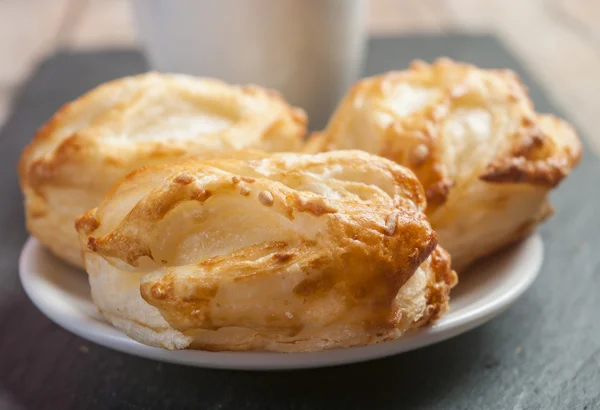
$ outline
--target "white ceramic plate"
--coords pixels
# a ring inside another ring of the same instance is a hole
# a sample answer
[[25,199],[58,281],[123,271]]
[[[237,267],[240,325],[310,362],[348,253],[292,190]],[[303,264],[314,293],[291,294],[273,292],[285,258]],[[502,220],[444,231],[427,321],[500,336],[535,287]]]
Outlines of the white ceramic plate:
[[29,238],[22,251],[20,259],[20,277],[25,291],[36,306],[54,322],[75,334],[98,344],[127,353],[161,361],[202,367],[255,370],[311,368],[358,362],[392,355],[412,350],[450,338],[482,324],[500,313],[517,299],[530,286],[540,270],[543,254],[543,244],[539,235],[535,234],[509,249],[476,265],[461,277],[461,283],[452,291],[451,310],[433,326],[416,330],[395,341],[368,346],[309,353],[232,352],[209,352],[189,350],[171,351],[145,346],[129,338],[105,322],[92,303],[86,274],[62,262],[52,255],[35,239]]

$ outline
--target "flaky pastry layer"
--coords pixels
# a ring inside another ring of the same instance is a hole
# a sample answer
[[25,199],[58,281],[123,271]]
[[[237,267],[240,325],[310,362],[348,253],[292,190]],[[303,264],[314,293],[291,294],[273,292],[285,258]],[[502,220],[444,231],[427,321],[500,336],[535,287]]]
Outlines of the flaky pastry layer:
[[407,71],[391,72],[362,80],[355,85],[343,100],[325,130],[314,135],[307,144],[306,151],[315,152],[343,149],[360,149],[386,157],[412,169],[424,186],[428,203],[427,214],[444,247],[451,253],[455,269],[463,269],[476,259],[522,237],[552,211],[546,198],[549,191],[558,185],[577,163],[581,155],[581,145],[574,130],[565,122],[553,116],[537,114],[526,91],[515,74],[508,70],[487,70],[441,58],[431,65],[416,60]]
[[388,160],[359,151],[344,151],[313,155],[237,153],[231,158],[220,155],[134,171],[113,187],[101,205],[76,220],[95,303],[111,323],[139,342],[171,349],[309,351],[368,344],[397,338],[408,329],[434,321],[448,308],[448,293],[457,281],[446,252],[437,246],[437,239],[423,212],[426,204],[423,189],[410,171]]
[[39,130],[31,144],[24,150],[19,167],[22,188],[24,195],[28,230],[60,257],[76,265],[81,265],[81,257],[73,222],[78,215],[98,205],[109,188],[128,172],[141,166],[170,162],[202,152],[219,152],[250,148],[268,151],[295,151],[300,147],[306,124],[305,113],[290,106],[275,92],[254,86],[232,86],[216,80],[180,75],[149,73],[120,79],[103,84],[64,106]]

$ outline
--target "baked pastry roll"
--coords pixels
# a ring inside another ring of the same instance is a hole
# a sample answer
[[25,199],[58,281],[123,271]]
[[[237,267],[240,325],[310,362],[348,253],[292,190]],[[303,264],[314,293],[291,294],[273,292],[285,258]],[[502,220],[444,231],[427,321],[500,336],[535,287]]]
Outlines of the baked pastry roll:
[[391,72],[362,80],[355,85],[343,100],[324,131],[311,138],[306,149],[311,152],[339,149],[360,149],[386,157],[412,169],[424,186],[428,203],[427,214],[433,227],[439,235],[440,243],[451,253],[454,268],[460,271],[476,259],[492,252],[524,236],[539,222],[552,212],[546,196],[571,170],[580,159],[581,146],[575,131],[565,122],[552,116],[537,114],[526,91],[515,74],[507,70],[487,70],[441,58],[432,64],[416,61],[407,71]]
[[388,160],[359,151],[344,151],[313,155],[301,154],[236,154],[237,158],[202,159],[134,171],[114,186],[100,206],[79,217],[77,223],[94,301],[107,320],[140,343],[171,349],[307,351],[368,344],[397,338],[408,329],[429,323],[448,309],[448,293],[457,280],[446,252],[436,247],[437,239],[423,212],[425,201],[422,187],[410,171]]
[[227,151],[249,148],[271,151],[293,151],[299,148],[305,131],[306,119],[302,111],[290,106],[275,92],[253,86],[232,86],[216,80],[189,76],[150,73],[116,80],[102,85],[63,107],[39,130],[33,141],[23,152],[19,168],[29,231],[58,256],[75,265],[82,265],[77,235],[73,226],[76,217],[99,204],[109,188],[119,179],[135,168],[178,160],[182,157],[208,151]]

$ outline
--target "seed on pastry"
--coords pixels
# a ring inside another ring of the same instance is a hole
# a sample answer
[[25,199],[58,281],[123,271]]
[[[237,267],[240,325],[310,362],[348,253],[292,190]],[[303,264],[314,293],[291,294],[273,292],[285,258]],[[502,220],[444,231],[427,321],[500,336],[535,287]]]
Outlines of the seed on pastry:
[[272,195],[269,191],[261,191],[258,196],[259,201],[264,205],[267,206],[272,206],[274,202],[274,199]]
[[306,146],[306,152],[318,152],[343,149],[359,149],[385,157],[410,168],[424,185],[428,203],[427,214],[433,227],[439,235],[440,242],[452,255],[454,268],[461,270],[478,258],[486,255],[522,237],[548,215],[547,193],[568,175],[581,156],[581,146],[575,131],[564,121],[552,116],[536,113],[527,93],[515,74],[506,70],[487,70],[441,58],[433,64],[415,62],[408,70],[388,73],[364,79],[357,83],[344,98],[324,131],[314,134]]
[[[358,151],[339,151],[321,154],[237,154],[235,158],[194,159],[175,164],[156,166],[133,172],[115,185],[100,206],[79,217],[77,224],[93,298],[105,318],[129,336],[145,344],[172,349],[310,351],[369,344],[396,339],[407,330],[433,322],[448,309],[449,292],[457,281],[447,253],[437,246],[437,238],[424,215],[425,199],[422,187],[410,171],[386,159]],[[241,189],[230,182],[250,177],[258,197],[240,195]],[[180,175],[192,176],[188,185],[171,183]],[[194,191],[211,192],[204,202],[196,200]],[[98,220],[95,229],[85,221]]]
[[189,174],[185,173],[179,175],[173,180],[177,183],[179,183],[185,185],[190,184],[193,180],[193,176]]
[[[150,73],[120,79],[103,84],[63,107],[38,131],[34,139],[23,152],[19,167],[21,185],[24,195],[28,230],[58,256],[75,265],[81,265],[82,261],[73,222],[77,216],[98,205],[113,184],[129,172],[142,166],[179,161],[182,157],[223,152],[231,153],[243,149],[253,149],[265,151],[296,151],[300,149],[306,126],[306,118],[301,110],[291,107],[275,92],[253,86],[235,86],[211,79],[179,75]],[[183,173],[173,178],[175,183],[186,185],[192,183],[191,175]]]
[[419,144],[413,149],[411,153],[410,162],[412,166],[417,167],[424,163],[427,158],[428,158],[429,154],[429,148],[424,144]]
[[392,235],[394,234],[396,229],[398,216],[398,212],[394,210],[386,219],[385,230],[388,235]]

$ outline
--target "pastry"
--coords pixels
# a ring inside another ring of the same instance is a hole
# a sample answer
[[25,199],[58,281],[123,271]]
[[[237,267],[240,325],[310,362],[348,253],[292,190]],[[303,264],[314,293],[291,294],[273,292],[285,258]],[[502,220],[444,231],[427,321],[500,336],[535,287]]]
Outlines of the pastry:
[[307,153],[341,149],[358,149],[383,156],[410,168],[424,185],[428,203],[427,214],[433,227],[439,235],[440,244],[452,255],[453,267],[460,271],[477,259],[521,238],[552,212],[546,196],[567,175],[580,159],[581,146],[575,131],[565,121],[549,115],[537,114],[526,91],[515,74],[507,70],[487,70],[441,58],[432,64],[416,61],[407,71],[391,72],[362,80],[355,85],[343,100],[324,131],[313,135],[306,147]]
[[448,309],[448,293],[457,280],[446,252],[437,246],[437,238],[423,212],[426,205],[422,187],[410,171],[388,160],[360,151],[342,151],[312,155],[288,153],[276,154],[237,152],[234,159],[220,154],[177,163],[145,168],[132,172],[114,186],[99,206],[76,219],[94,301],[107,320],[138,342],[168,349],[309,351],[369,344],[400,337],[406,330],[432,322]]
[[141,166],[174,161],[186,156],[208,151],[229,151],[244,148],[252,148],[269,151],[291,151],[299,149],[305,130],[306,118],[301,110],[291,107],[275,92],[254,86],[232,86],[216,80],[180,75],[150,73],[120,79],[103,84],[63,107],[39,130],[33,141],[23,152],[19,167],[22,188],[24,195],[28,230],[55,254],[72,264],[81,265],[80,249],[73,223],[77,216],[98,205],[110,187],[120,178],[132,170]]

